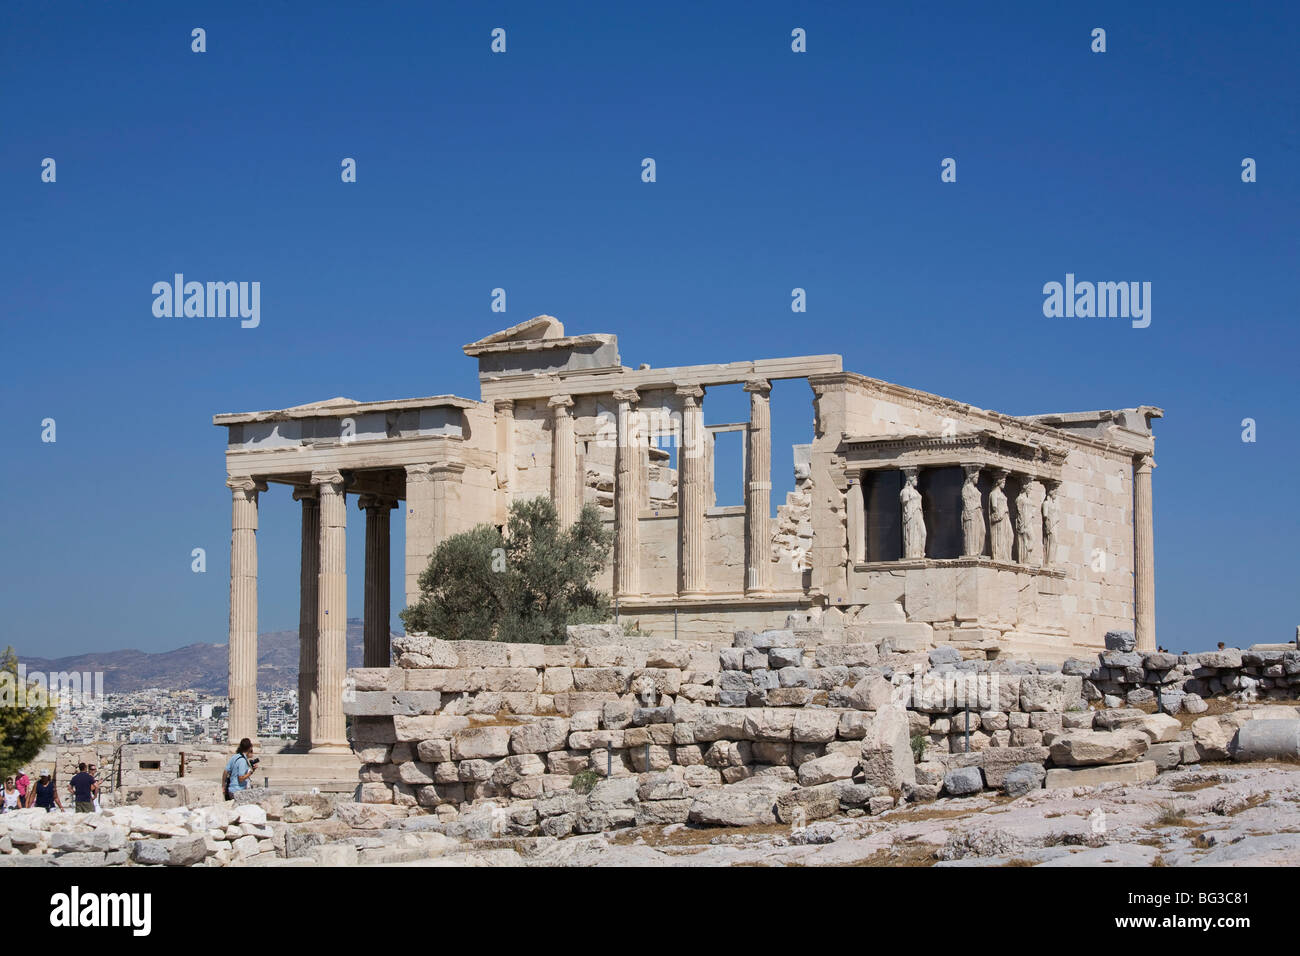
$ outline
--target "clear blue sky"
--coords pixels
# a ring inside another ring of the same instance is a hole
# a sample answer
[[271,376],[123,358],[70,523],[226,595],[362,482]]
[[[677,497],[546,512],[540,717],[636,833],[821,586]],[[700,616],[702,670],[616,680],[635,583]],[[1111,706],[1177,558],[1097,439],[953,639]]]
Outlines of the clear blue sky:
[[[617,332],[625,365],[723,361],[790,354],[841,352],[849,369],[1014,414],[1159,404],[1155,489],[1158,640],[1176,650],[1291,638],[1297,610],[1297,195],[1300,16],[1295,3],[739,4],[201,4],[7,3],[0,16],[0,271],[4,328],[0,386],[2,643],[38,655],[226,640],[230,500],[215,412],[276,408],[340,395],[373,400],[451,392],[477,398],[475,367],[460,345],[544,311],[575,332]],[[297,627],[298,509],[281,487],[262,497],[261,629]],[[193,279],[261,281],[261,327],[242,330],[235,319],[154,319],[150,286],[178,271]],[[1082,279],[1152,282],[1152,323],[1044,317],[1042,286],[1070,272]],[[807,439],[811,413],[806,385],[774,391],[778,483],[790,469],[782,444]],[[349,511],[350,615],[361,616],[363,515]],[[808,313],[791,314],[790,289],[807,289]],[[507,54],[488,51],[493,27],[507,29]],[[341,158],[357,159],[358,183],[340,182]],[[489,311],[492,288],[507,289],[507,315]],[[942,158],[957,159],[958,182],[940,183]],[[191,53],[191,28],[207,29],[207,53]],[[807,30],[808,53],[790,52],[792,28]],[[1242,158],[1258,161],[1258,183],[1241,182]],[[1090,52],[1092,28],[1106,28],[1107,53]],[[57,443],[41,443],[41,419],[57,420]],[[190,572],[194,547],[207,549],[207,573]],[[57,183],[40,182],[43,158],[57,160]],[[1244,417],[1257,419],[1258,442],[1240,441]],[[640,182],[645,156],[656,158],[658,182]],[[393,598],[402,593],[399,533]]]

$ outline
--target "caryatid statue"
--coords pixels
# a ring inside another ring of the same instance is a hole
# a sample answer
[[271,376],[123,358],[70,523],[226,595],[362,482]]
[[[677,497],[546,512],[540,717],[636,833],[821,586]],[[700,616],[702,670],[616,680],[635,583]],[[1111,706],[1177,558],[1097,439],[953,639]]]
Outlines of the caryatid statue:
[[1061,483],[1049,480],[1046,484],[1046,494],[1041,509],[1043,525],[1044,557],[1044,564],[1049,567],[1055,566],[1057,559],[1058,533],[1060,521],[1060,504],[1056,495]]
[[1005,492],[1006,472],[999,471],[994,474],[994,486],[989,495],[989,533],[992,559],[1010,563],[1012,551],[1012,530],[1007,498]]
[[1027,565],[1036,564],[1037,539],[1039,528],[1040,511],[1033,503],[1033,486],[1035,482],[1031,479],[1023,482],[1021,489],[1016,499],[1017,511],[1015,521],[1015,531],[1019,563]]
[[926,528],[924,522],[921,494],[917,488],[918,474],[916,469],[904,469],[904,484],[900,494],[904,559],[919,559],[925,557]]
[[961,492],[961,521],[964,556],[977,557],[983,553],[986,532],[981,493],[977,484],[980,471],[979,466],[965,466],[965,480]]

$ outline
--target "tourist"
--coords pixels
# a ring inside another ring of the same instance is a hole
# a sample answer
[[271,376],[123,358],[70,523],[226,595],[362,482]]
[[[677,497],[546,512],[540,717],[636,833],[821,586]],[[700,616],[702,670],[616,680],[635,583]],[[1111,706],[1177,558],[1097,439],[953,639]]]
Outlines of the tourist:
[[27,796],[30,783],[30,779],[24,770],[20,769],[15,778],[15,785],[20,795],[20,806],[26,806]]
[[0,802],[0,813],[6,813],[21,808],[19,793],[13,776],[5,777],[3,793],[3,798]]
[[78,773],[74,775],[69,783],[69,787],[73,793],[75,813],[89,813],[94,812],[95,791],[96,787],[94,779],[87,771],[87,766],[84,762],[78,764]]
[[249,738],[243,738],[240,742],[236,754],[229,760],[225,770],[224,779],[224,788],[227,799],[231,798],[234,793],[247,789],[249,785],[248,781],[253,775],[257,761],[252,759],[253,745]]
[[94,812],[101,812],[100,797],[100,783],[97,771],[97,766],[93,763],[88,765],[88,772],[94,780],[94,786],[92,791],[94,795],[93,806]]
[[48,772],[42,772],[38,781],[32,789],[27,806],[43,808],[48,812],[52,812],[56,805],[61,810],[65,809],[58,794],[56,784]]

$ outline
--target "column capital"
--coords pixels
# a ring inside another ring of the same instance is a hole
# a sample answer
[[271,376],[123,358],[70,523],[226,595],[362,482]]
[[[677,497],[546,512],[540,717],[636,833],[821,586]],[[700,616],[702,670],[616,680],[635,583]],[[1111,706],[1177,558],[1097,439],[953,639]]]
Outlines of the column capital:
[[772,385],[769,380],[758,378],[754,378],[746,381],[742,387],[745,392],[755,393],[765,397],[770,393]]
[[705,390],[701,385],[696,385],[682,384],[675,387],[675,394],[683,399],[683,404],[688,407],[694,407],[704,396]]
[[374,494],[363,494],[358,496],[357,504],[359,509],[365,511],[372,510],[379,511],[385,509],[391,510],[397,507],[397,499],[389,496]]
[[513,414],[515,403],[514,399],[502,398],[494,399],[493,407],[495,412],[499,414],[506,413]]
[[556,415],[568,414],[567,409],[573,407],[574,401],[572,397],[568,394],[552,396],[548,402],[548,406],[555,410]]
[[311,475],[311,483],[319,492],[323,486],[330,486],[333,493],[343,493],[346,485],[346,479],[339,470],[323,470],[321,471],[313,471]]
[[292,494],[293,500],[297,501],[308,500],[319,500],[319,489],[312,485],[304,486],[298,485],[293,488]]
[[245,475],[228,476],[226,484],[236,494],[242,494],[249,497],[259,492],[265,492],[268,486],[265,480]]
[[612,392],[613,399],[621,404],[626,403],[632,405],[639,403],[640,399],[640,395],[636,389],[619,389]]
[[404,466],[407,481],[431,481],[446,480],[462,474],[466,468],[465,463],[448,461],[437,463],[417,463]]
[[1149,473],[1153,471],[1156,465],[1153,455],[1149,454],[1141,454],[1134,457],[1134,466],[1136,471],[1140,473]]
[[977,479],[981,471],[983,470],[984,466],[972,463],[961,463],[960,467],[962,468],[964,475],[969,476],[973,474]]

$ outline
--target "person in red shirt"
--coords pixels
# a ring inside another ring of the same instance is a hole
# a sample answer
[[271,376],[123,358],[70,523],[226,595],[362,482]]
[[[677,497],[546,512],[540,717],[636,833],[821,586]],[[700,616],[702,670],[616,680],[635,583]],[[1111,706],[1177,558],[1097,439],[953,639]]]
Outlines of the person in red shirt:
[[19,792],[22,806],[26,806],[26,801],[28,789],[30,785],[30,779],[24,770],[19,770],[15,780],[15,784]]

